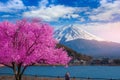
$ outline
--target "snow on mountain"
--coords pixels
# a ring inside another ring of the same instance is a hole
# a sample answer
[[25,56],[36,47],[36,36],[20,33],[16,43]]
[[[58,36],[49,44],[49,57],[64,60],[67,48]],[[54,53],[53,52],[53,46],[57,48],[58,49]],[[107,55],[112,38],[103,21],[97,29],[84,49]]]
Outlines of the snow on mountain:
[[63,27],[57,30],[56,30],[54,34],[55,34],[54,37],[59,41],[68,41],[76,39],[81,39],[94,40],[102,41],[103,39],[97,37],[89,33],[81,28],[79,27],[81,26],[77,26],[69,25],[70,26]]
[[88,55],[96,57],[120,57],[120,44],[112,42],[109,42],[95,36],[80,28],[80,26],[76,26],[70,25],[69,26],[63,27],[55,31],[54,36],[60,43],[64,45],[69,47],[70,48],[78,52]]

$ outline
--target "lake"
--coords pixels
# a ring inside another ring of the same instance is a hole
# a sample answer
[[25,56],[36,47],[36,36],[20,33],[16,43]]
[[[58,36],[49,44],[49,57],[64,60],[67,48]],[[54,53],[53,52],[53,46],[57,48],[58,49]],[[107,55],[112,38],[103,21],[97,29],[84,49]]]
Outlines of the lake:
[[[66,72],[69,72],[72,78],[73,77],[84,77],[89,78],[87,77],[94,78],[106,78],[111,79],[109,78],[116,79],[120,79],[120,66],[70,66],[66,68],[67,67],[59,66],[32,66],[28,68],[27,68],[24,74],[30,75],[45,76],[64,76]],[[6,73],[11,74],[12,72],[12,70],[6,67],[1,67],[0,70],[0,74],[2,74]]]

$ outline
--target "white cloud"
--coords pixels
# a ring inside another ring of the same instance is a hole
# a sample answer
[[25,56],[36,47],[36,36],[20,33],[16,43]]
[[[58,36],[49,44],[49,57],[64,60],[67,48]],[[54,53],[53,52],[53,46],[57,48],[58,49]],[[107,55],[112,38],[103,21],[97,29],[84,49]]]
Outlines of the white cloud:
[[84,22],[85,20],[85,19],[81,17],[82,18],[79,18],[80,23],[81,22]]
[[76,18],[81,17],[77,14],[70,13],[72,14],[67,14],[62,17],[64,18],[68,18],[68,19],[72,18]]
[[120,20],[119,22],[109,23],[91,23],[80,25],[82,24],[77,24],[77,26],[79,26],[83,29],[84,29],[89,32],[101,38],[106,40],[120,43],[120,35],[119,37],[120,31]]
[[38,8],[35,6],[27,6],[27,9],[30,10],[36,10]]
[[71,16],[75,18],[76,17],[78,17],[77,13],[76,15],[75,13],[77,9],[78,8],[69,7],[62,5],[51,5],[48,7],[44,7],[46,6],[42,7],[38,8],[40,9],[28,11],[23,13],[24,18],[25,17],[29,17],[40,18],[46,21],[56,21],[60,18],[67,18]]
[[93,10],[90,14],[89,18],[94,21],[97,21],[95,20],[100,21],[106,21],[107,20],[108,21],[113,19],[117,16],[114,15],[120,15],[120,0],[117,0],[112,3],[113,2],[107,2],[107,0],[101,0],[100,3],[101,4],[100,7],[96,8],[98,9],[93,9]]
[[46,7],[46,5],[50,2],[47,0],[43,0],[39,2],[39,6],[42,7]]
[[2,15],[4,16],[0,16],[3,18],[13,17],[10,15]]
[[56,2],[56,0],[51,0],[52,3]]
[[76,18],[81,17],[77,14],[72,14],[72,16],[71,14],[72,18]]
[[0,12],[15,12],[19,10],[25,9],[25,7],[22,1],[23,0],[10,0],[6,3],[4,3],[0,2]]

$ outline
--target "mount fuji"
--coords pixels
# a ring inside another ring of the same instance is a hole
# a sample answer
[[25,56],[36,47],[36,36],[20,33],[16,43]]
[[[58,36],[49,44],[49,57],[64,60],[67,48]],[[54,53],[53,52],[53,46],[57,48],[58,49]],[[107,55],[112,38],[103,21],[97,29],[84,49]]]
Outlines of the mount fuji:
[[91,34],[84,30],[79,27],[71,25],[68,26],[64,27],[63,27],[55,31],[55,36],[54,36],[57,40],[61,42],[62,41],[63,42],[64,40],[64,42],[77,39],[81,39],[94,40],[102,41],[103,39],[97,37]]
[[89,55],[95,57],[118,57],[116,58],[120,57],[120,44],[118,43],[106,41],[105,40],[95,36],[95,35],[92,34],[86,31],[81,28],[79,27],[81,26],[67,25],[69,26],[62,27],[59,29],[58,29],[54,32],[54,36],[59,42],[59,43],[64,45],[78,52],[78,53],[82,53],[86,55]]

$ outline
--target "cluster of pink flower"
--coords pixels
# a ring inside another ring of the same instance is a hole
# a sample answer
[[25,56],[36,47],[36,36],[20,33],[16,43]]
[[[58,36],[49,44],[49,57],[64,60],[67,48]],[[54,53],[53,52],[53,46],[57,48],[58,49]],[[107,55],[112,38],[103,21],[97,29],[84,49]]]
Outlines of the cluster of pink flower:
[[68,57],[67,52],[62,49],[63,48],[57,49],[56,46],[56,41],[53,37],[53,28],[51,27],[47,24],[41,22],[37,22],[33,21],[29,22],[25,20],[19,20],[21,21],[17,21],[16,24],[14,24],[10,22],[5,21],[0,23],[0,64],[11,66],[13,62],[14,63],[17,65],[22,64],[22,66],[28,66],[32,65],[36,63],[43,64],[61,64],[65,65],[70,61],[70,57]]

